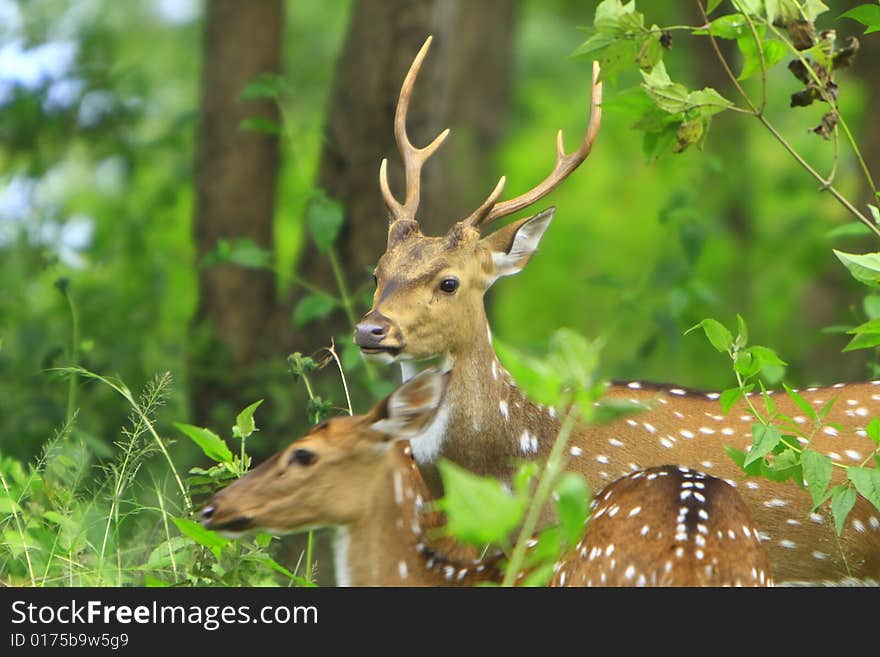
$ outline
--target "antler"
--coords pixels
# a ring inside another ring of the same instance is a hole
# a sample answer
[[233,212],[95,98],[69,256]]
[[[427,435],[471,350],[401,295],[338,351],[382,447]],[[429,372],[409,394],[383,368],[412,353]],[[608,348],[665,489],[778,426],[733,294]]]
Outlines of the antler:
[[503,190],[506,179],[502,176],[495,188],[484,203],[463,222],[477,228],[494,220],[514,213],[538,201],[554,189],[587,158],[590,153],[600,127],[602,111],[602,83],[598,81],[600,70],[598,62],[593,63],[590,119],[583,140],[578,149],[572,153],[566,155],[563,143],[563,135],[561,129],[557,136],[557,160],[554,168],[547,178],[528,192],[502,203],[495,203]]
[[392,222],[403,219],[416,220],[415,215],[418,208],[420,196],[420,175],[423,164],[438,149],[449,133],[449,129],[444,130],[429,144],[423,148],[414,147],[407,136],[406,129],[406,116],[415,81],[422,62],[432,41],[432,36],[429,36],[416,56],[403,82],[395,114],[394,131],[397,144],[404,162],[406,178],[406,196],[403,204],[397,201],[390,190],[387,175],[387,159],[383,159],[380,168],[379,179],[381,191]]

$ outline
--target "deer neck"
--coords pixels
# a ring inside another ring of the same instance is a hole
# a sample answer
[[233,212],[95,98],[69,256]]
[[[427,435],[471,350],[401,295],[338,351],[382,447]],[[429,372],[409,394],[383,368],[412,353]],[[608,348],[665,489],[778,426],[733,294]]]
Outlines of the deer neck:
[[[492,346],[488,324],[483,316],[483,327],[475,331],[477,337],[464,348],[444,354],[444,368],[453,371],[444,403],[433,422],[419,438],[413,440],[413,452],[432,493],[439,496],[443,491],[435,465],[441,456],[459,464],[480,475],[496,477],[508,482],[515,462],[524,458],[531,459],[546,456],[560,427],[555,409],[531,402],[499,361]],[[411,366],[402,366],[404,378],[412,375]]]
[[337,527],[333,548],[337,582],[338,586],[417,586],[468,585],[498,576],[493,568],[474,561],[465,562],[445,556],[452,544],[447,540],[429,540],[425,533],[441,524],[435,515],[423,512],[426,501],[430,501],[430,494],[414,462],[408,444],[391,445],[364,492],[366,503],[361,514],[349,523]]

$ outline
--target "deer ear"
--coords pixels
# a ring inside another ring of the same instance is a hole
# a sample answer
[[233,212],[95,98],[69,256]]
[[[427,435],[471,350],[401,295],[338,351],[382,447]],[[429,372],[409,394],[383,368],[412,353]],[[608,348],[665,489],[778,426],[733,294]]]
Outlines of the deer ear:
[[436,370],[428,369],[411,378],[375,407],[371,413],[370,428],[385,434],[392,440],[409,439],[417,436],[433,419],[442,404],[447,389],[451,371],[440,374]]
[[514,222],[492,233],[481,240],[491,254],[495,271],[493,281],[499,277],[516,274],[524,268],[534,253],[555,212],[555,207],[551,207],[543,212]]

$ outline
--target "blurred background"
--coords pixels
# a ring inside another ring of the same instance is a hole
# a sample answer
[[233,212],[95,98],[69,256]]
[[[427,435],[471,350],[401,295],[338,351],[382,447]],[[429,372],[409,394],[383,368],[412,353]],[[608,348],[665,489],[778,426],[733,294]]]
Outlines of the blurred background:
[[[391,124],[400,82],[427,33],[436,36],[416,88],[408,127],[415,143],[425,143],[446,126],[453,135],[426,168],[420,215],[425,232],[438,234],[479,204],[503,172],[511,196],[535,185],[553,166],[555,132],[561,127],[573,149],[588,120],[590,60],[569,56],[585,39],[597,2],[581,0],[328,0],[323,2],[155,0],[0,0],[0,453],[28,460],[64,423],[69,411],[69,382],[50,368],[78,364],[140,390],[157,372],[171,371],[175,383],[158,425],[172,435],[171,420],[206,425],[225,436],[242,406],[262,398],[254,454],[271,453],[309,424],[306,390],[289,372],[288,353],[313,354],[334,340],[351,386],[355,411],[362,411],[397,379],[397,371],[366,371],[351,343],[351,320],[369,308],[372,267],[385,247],[385,221],[377,180],[379,161],[388,156],[394,190],[402,184]],[[649,160],[616,94],[640,81],[632,71],[606,83],[607,108],[600,136],[589,160],[542,204],[559,208],[538,254],[522,274],[499,282],[486,298],[494,335],[509,345],[539,353],[554,329],[565,326],[606,340],[601,374],[707,388],[731,387],[729,364],[699,335],[682,333],[707,316],[733,326],[737,312],[747,318],[753,342],[774,347],[790,365],[786,377],[793,386],[873,377],[873,352],[840,353],[848,338],[827,328],[864,322],[870,298],[833,256],[832,248],[859,253],[877,248],[868,237],[835,230],[852,220],[751,117],[726,112],[715,120],[703,148]],[[876,35],[867,35],[854,65],[839,74],[839,103],[870,165],[880,170],[880,60]],[[831,168],[831,145],[811,132],[823,109],[787,107],[799,84],[781,65],[770,75],[768,116],[821,172]],[[98,459],[107,457],[130,408],[108,387],[81,380],[77,385],[75,432]],[[705,41],[677,31],[665,60],[674,80],[736,98]],[[869,201],[853,155],[844,148],[838,165],[837,184],[860,208]],[[650,23],[699,24],[694,3],[644,3]],[[346,405],[336,366],[309,375],[333,414]],[[844,36],[864,31],[857,23],[836,18],[858,2],[831,1],[825,19]],[[199,460],[180,443],[181,459]]]

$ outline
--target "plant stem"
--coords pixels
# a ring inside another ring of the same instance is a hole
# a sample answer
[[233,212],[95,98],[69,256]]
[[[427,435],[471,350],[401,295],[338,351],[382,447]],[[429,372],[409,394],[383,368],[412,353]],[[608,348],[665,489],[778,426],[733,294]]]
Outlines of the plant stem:
[[[73,366],[79,366],[79,329],[78,314],[68,287],[64,287],[63,292],[68,305],[71,317],[72,327],[71,360]],[[77,392],[77,384],[76,377],[72,376],[69,379],[66,418],[66,422],[67,426],[72,426],[73,417],[75,413]]]
[[[562,455],[578,416],[578,410],[576,405],[571,405],[564,419],[542,472],[534,495],[531,501],[503,579],[501,586],[508,587],[514,586],[525,559],[528,539],[533,535],[541,513],[562,468]],[[560,406],[568,406],[568,400]]]

